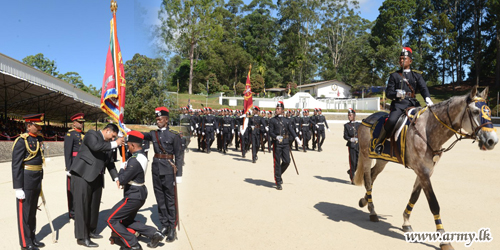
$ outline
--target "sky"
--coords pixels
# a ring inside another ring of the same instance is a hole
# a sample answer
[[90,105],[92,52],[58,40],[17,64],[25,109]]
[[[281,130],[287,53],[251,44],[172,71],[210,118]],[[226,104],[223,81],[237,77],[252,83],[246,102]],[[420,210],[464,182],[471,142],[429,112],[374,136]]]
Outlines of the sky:
[[[2,39],[0,39],[0,53],[20,61],[27,56],[41,53],[47,58],[55,61],[59,73],[78,72],[87,86],[92,85],[97,88],[101,88],[107,51],[109,44],[110,27],[109,23],[112,17],[109,0],[87,0],[83,1],[69,0],[52,0],[48,1],[26,0],[17,0],[2,2],[2,13],[0,17]],[[117,19],[117,33],[124,62],[129,61],[137,53],[153,58],[158,56],[150,31],[153,24],[159,24],[158,13],[162,0],[117,0],[118,4]],[[382,4],[383,0],[358,0],[360,6],[359,11],[361,16],[371,21],[375,20],[379,13],[378,9]],[[244,0],[245,4],[251,0]]]

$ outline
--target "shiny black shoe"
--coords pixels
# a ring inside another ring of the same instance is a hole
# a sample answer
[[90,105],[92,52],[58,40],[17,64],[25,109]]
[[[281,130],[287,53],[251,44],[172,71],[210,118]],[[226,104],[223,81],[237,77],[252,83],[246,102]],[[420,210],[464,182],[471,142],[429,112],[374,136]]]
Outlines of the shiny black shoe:
[[33,245],[38,248],[42,248],[46,246],[45,245],[44,243],[39,241],[35,239],[33,242]]
[[96,248],[100,246],[98,244],[93,242],[89,239],[78,239],[77,242],[78,245],[80,245],[91,248]]
[[89,237],[92,239],[99,239],[103,238],[103,236],[96,233],[89,233]]
[[176,235],[176,231],[175,226],[174,228],[170,228],[170,231],[167,233],[166,242],[174,242],[177,237]]
[[169,231],[169,227],[163,227],[159,232],[163,235],[167,235]]
[[136,244],[132,246],[129,248],[124,246],[120,247],[120,250],[142,250],[142,248],[140,244],[138,243],[136,243]]
[[282,190],[282,186],[279,182],[276,187],[277,190]]
[[156,248],[158,246],[159,242],[163,240],[165,236],[159,231],[158,231],[152,236],[151,241],[146,245],[150,248]]
[[21,250],[39,250],[39,248],[33,245],[32,245],[25,247],[21,247]]
[[374,149],[375,153],[377,153],[378,155],[382,155],[381,154],[383,150],[383,144],[379,144],[375,147],[375,151]]

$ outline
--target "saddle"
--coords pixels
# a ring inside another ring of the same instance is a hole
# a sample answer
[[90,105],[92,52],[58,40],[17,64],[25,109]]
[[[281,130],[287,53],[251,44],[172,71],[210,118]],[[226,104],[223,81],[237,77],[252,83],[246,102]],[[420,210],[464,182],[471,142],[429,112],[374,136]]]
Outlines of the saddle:
[[414,123],[421,113],[426,109],[412,107],[407,109],[407,112],[398,119],[391,135],[387,135],[387,138],[384,142],[384,147],[383,151],[379,156],[375,151],[376,141],[380,134],[382,128],[387,120],[389,115],[380,113],[380,115],[365,119],[362,121],[362,125],[370,128],[370,139],[369,158],[374,159],[381,159],[405,165],[406,134],[411,123]]

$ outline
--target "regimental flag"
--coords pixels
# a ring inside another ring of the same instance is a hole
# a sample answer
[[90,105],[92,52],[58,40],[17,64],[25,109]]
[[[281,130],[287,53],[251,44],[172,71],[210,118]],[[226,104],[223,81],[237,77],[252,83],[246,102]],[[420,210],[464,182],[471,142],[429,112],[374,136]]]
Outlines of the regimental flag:
[[245,114],[253,107],[253,103],[251,87],[250,75],[252,66],[250,64],[249,70],[246,81],[245,89],[244,94],[244,114]]
[[122,132],[126,134],[125,130],[123,128],[123,120],[124,114],[126,83],[123,62],[121,53],[117,37],[116,20],[116,14],[113,12],[113,17],[110,22],[110,42],[106,60],[105,71],[103,81],[101,99],[101,109],[115,121]]

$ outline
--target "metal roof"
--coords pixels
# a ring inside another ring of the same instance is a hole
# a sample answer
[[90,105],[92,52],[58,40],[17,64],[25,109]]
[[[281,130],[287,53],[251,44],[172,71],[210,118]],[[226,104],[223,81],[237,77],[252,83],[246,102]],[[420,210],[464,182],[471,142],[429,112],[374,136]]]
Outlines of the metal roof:
[[0,113],[16,117],[28,114],[41,113],[45,113],[45,120],[63,122],[68,121],[71,116],[76,113],[81,112],[85,113],[85,119],[96,120],[107,116],[100,108],[100,98],[94,96],[86,92],[79,89],[75,86],[20,62],[5,55],[0,53]]
[[305,84],[297,86],[297,88],[301,89],[299,88],[311,87],[319,85],[328,84],[339,83],[344,84],[348,86],[352,87],[351,85],[337,80],[328,80],[326,81],[322,81],[313,83]]

